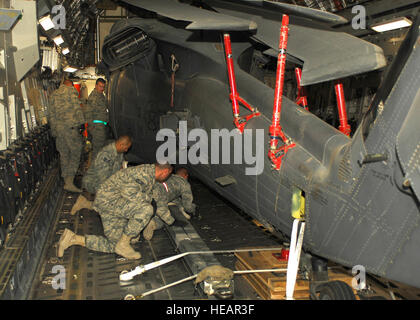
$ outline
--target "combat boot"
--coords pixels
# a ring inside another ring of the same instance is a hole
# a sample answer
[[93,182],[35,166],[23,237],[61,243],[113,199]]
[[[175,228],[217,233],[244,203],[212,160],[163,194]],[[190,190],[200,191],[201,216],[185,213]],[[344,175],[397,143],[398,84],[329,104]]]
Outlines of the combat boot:
[[64,178],[64,180],[65,184],[64,185],[64,190],[77,193],[81,193],[82,191],[82,190],[76,187],[73,183],[74,177],[68,177]]
[[156,224],[154,220],[151,220],[144,230],[143,233],[144,238],[149,241],[152,239],[154,231],[156,230]]
[[118,242],[115,247],[115,253],[127,259],[132,260],[140,259],[141,258],[141,254],[133,249],[130,245],[130,237],[124,234],[123,234],[119,241]]
[[70,213],[72,215],[76,214],[78,211],[84,208],[91,210],[92,210],[92,201],[88,201],[83,195],[79,195],[78,199],[77,200],[73,206]]
[[57,248],[57,256],[61,258],[64,254],[64,251],[69,247],[75,245],[79,245],[85,247],[85,238],[86,237],[77,235],[69,229],[65,229],[59,240]]

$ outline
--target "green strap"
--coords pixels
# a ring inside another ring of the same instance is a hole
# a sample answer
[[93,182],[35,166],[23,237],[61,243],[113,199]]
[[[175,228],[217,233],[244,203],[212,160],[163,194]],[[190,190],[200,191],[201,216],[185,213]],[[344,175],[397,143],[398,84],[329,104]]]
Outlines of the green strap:
[[99,120],[93,120],[93,123],[96,124],[102,124],[106,126],[107,124],[107,122]]

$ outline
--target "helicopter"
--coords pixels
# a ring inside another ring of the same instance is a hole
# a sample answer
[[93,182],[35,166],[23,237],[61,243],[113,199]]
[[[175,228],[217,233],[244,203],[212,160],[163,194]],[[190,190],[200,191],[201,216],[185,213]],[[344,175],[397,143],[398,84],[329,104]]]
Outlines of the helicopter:
[[[420,185],[420,132],[418,124],[420,113],[420,83],[419,20],[418,16],[387,73],[368,111],[351,137],[345,123],[339,131],[309,111],[303,106],[281,94],[281,116],[277,119],[280,130],[270,129],[273,125],[276,88],[267,84],[276,77],[276,56],[283,54],[286,70],[301,70],[300,87],[330,81],[339,81],[343,78],[384,68],[387,64],[381,48],[361,39],[333,30],[329,27],[346,21],[334,14],[283,3],[264,1],[196,1],[185,3],[175,1],[123,0],[131,14],[130,18],[117,21],[104,41],[102,62],[97,69],[107,75],[111,125],[115,135],[130,134],[133,138],[133,146],[130,152],[131,161],[147,163],[156,161],[156,153],[164,142],[156,136],[163,129],[172,130],[178,146],[176,160],[178,165],[184,151],[194,149],[195,142],[189,135],[200,130],[211,136],[211,131],[225,129],[232,134],[224,142],[234,140],[237,135],[244,138],[238,140],[243,149],[251,147],[255,155],[264,154],[260,163],[255,162],[256,174],[246,174],[244,170],[250,164],[215,161],[201,161],[187,166],[193,175],[239,208],[265,225],[287,235],[292,231],[291,201],[294,189],[298,188],[304,197],[306,229],[302,247],[309,253],[349,267],[362,264],[369,273],[420,288],[420,279],[416,276],[420,263],[417,246],[420,241],[419,213]],[[290,16],[287,52],[279,46],[279,34],[284,24],[284,15]],[[210,151],[203,148],[199,150],[198,159],[211,159]],[[235,158],[234,147],[228,148],[230,160]],[[218,154],[227,153],[219,143]],[[273,144],[278,148],[271,154]]]

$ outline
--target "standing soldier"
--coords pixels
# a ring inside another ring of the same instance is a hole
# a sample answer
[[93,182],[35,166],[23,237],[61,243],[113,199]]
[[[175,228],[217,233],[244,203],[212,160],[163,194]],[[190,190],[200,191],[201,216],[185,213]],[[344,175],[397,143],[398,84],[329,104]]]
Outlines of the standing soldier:
[[196,206],[193,202],[193,197],[190,185],[188,181],[188,171],[184,168],[179,168],[175,175],[171,175],[165,183],[156,183],[153,192],[153,197],[157,206],[157,210],[156,212],[157,216],[153,217],[143,232],[143,235],[146,240],[151,240],[153,236],[154,231],[163,227],[163,221],[169,225],[172,224],[174,219],[171,215],[168,205],[170,206],[177,220],[182,220],[181,216],[177,212],[178,207],[184,217],[188,220],[190,219],[190,215],[194,214],[196,210]]
[[57,256],[62,257],[66,249],[73,245],[80,245],[92,250],[109,253],[115,252],[127,259],[137,259],[141,258],[140,253],[135,251],[130,244],[130,239],[137,236],[149,222],[153,215],[153,207],[151,204],[153,187],[156,182],[164,182],[172,172],[172,167],[168,164],[147,164],[121,170],[113,175],[100,186],[93,204],[93,209],[99,212],[102,221],[105,237],[92,235],[81,236],[77,235],[68,229],[65,230],[59,241],[58,246]]
[[60,154],[61,172],[63,178],[65,182],[64,189],[73,192],[82,192],[73,184],[79,165],[82,146],[82,138],[80,134],[80,130],[84,123],[84,118],[79,99],[77,90],[73,86],[72,80],[65,80],[63,83],[52,95],[49,102],[48,117],[52,133],[56,140],[56,147]]
[[98,152],[104,147],[107,138],[106,133],[106,126],[109,120],[108,110],[106,100],[104,93],[106,82],[103,78],[98,78],[95,87],[89,96],[85,108],[85,114],[86,122],[88,122],[88,130],[92,138],[92,159],[95,159]]
[[[120,137],[120,138],[106,146],[99,152],[92,166],[89,168],[82,181],[82,187],[91,194],[95,194],[100,185],[116,172],[122,168],[124,158],[123,156],[129,149],[131,147],[132,141],[130,137],[125,135]],[[78,199],[71,210],[71,215],[74,215],[75,213],[83,208],[92,209],[92,202],[87,199],[83,195],[79,195]]]

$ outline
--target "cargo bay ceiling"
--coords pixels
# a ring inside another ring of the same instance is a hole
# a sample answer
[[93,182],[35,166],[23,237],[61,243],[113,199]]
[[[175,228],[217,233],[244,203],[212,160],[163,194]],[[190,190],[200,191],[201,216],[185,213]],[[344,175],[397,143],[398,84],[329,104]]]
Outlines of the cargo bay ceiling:
[[54,6],[61,5],[65,8],[66,17],[65,18],[65,28],[58,30],[52,29],[48,31],[39,28],[42,35],[47,36],[51,41],[55,36],[60,35],[63,37],[64,43],[63,47],[67,47],[71,50],[66,57],[69,64],[79,67],[84,67],[88,65],[95,64],[95,37],[97,18],[100,12],[96,5],[97,0],[41,0],[37,2],[38,10],[38,19],[50,13]]
[[[52,8],[56,5],[63,5],[66,11],[66,28],[61,30],[54,30],[46,32],[40,28],[41,34],[47,37],[51,41],[56,34],[61,34],[67,47],[71,50],[66,57],[68,64],[80,68],[95,64],[97,62],[96,57],[96,31],[101,19],[106,19],[106,9],[111,9],[117,5],[124,6],[117,1],[109,0],[41,0],[36,2],[38,3],[38,14],[39,18],[51,12]],[[351,9],[356,5],[365,5],[367,12],[367,20],[368,26],[374,23],[399,16],[413,16],[420,5],[420,1],[408,0],[295,0],[287,0],[285,1],[275,1],[288,3],[336,13],[350,20],[354,15]],[[335,27],[338,31],[343,31],[366,39],[383,47],[387,45],[388,38],[399,39],[403,37],[406,31],[396,31],[392,34],[384,35],[379,35],[374,31],[370,29],[356,31],[351,28],[351,23]],[[192,2],[196,3],[201,2],[196,0],[185,0],[181,2]],[[392,55],[394,50],[390,51],[389,55]],[[395,40],[393,44],[395,47]]]

